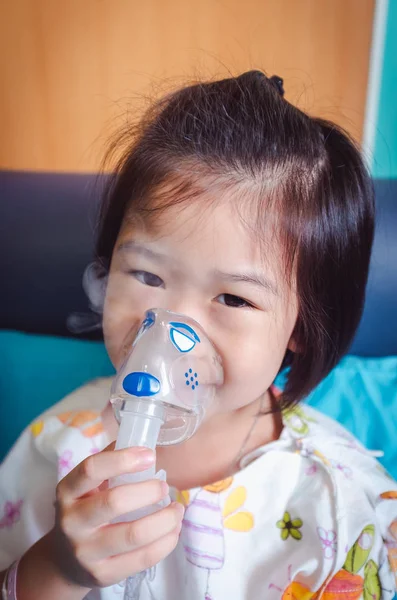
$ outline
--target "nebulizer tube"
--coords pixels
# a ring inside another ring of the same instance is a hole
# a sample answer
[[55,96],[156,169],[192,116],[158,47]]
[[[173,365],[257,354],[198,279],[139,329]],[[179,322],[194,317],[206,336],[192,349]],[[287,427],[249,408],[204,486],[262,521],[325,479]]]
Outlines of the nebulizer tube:
[[[115,449],[144,446],[153,450],[159,445],[168,445],[180,443],[190,438],[200,425],[208,409],[213,407],[216,390],[223,382],[223,371],[220,359],[213,345],[200,325],[191,318],[162,309],[152,309],[147,311],[144,319],[114,380],[111,392],[111,401],[119,427]],[[111,487],[128,483],[135,483],[155,478],[166,480],[166,471],[158,471],[154,466],[142,472],[127,474],[113,478],[110,482]],[[147,575],[147,571],[130,576],[126,581],[124,600],[138,600],[142,583]],[[118,521],[132,521],[153,513],[171,503],[168,497],[160,503],[134,511],[122,516]]]

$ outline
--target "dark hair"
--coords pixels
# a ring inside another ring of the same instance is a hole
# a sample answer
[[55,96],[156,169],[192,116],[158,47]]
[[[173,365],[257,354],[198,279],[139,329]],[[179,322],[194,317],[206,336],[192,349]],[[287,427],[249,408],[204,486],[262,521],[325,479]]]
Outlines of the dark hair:
[[[278,77],[268,78],[260,71],[253,70],[239,76],[216,81],[194,83],[172,92],[154,103],[134,129],[127,130],[113,144],[109,152],[117,151],[121,141],[128,144],[110,178],[101,208],[96,253],[106,270],[126,212],[147,217],[159,207],[148,206],[148,198],[161,198],[161,208],[186,200],[203,191],[199,184],[205,173],[221,186],[251,186],[260,226],[270,202],[276,202],[281,225],[287,272],[295,274],[299,305],[299,313],[295,331],[298,351],[287,355],[283,364],[290,367],[286,385],[280,400],[283,408],[293,405],[305,397],[330,371],[349,348],[362,314],[374,228],[374,197],[372,183],[356,145],[346,132],[333,123],[309,116],[283,99],[283,81]],[[161,195],[160,185],[175,178],[176,186]]]

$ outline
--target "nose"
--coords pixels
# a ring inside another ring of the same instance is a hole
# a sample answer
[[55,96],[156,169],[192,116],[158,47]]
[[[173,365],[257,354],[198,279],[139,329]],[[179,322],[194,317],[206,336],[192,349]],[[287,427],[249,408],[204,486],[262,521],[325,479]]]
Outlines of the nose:
[[206,331],[208,336],[208,329],[210,324],[209,319],[208,311],[205,310],[205,307],[201,306],[196,302],[187,300],[189,299],[180,298],[173,302],[172,301],[172,306],[167,307],[168,309],[175,313],[189,317],[195,321]]
[[[204,331],[206,336],[210,341],[214,347],[219,357],[223,360],[222,344],[218,344],[221,340],[221,333],[219,329],[219,323],[215,322],[210,305],[206,306],[205,301],[201,303],[184,298],[178,297],[180,298],[174,298],[172,302],[165,302],[160,305],[150,307],[153,309],[160,309],[167,310],[182,316],[188,317],[198,323],[198,324]],[[200,338],[200,332],[197,332],[199,336]]]
[[191,300],[181,298],[172,303],[172,307],[167,308],[178,314],[187,316],[197,322],[204,331],[206,335],[214,347],[219,356],[223,359],[222,344],[220,343],[222,338],[219,328],[219,323],[215,321],[213,316],[211,313],[211,307],[204,302],[201,304]]

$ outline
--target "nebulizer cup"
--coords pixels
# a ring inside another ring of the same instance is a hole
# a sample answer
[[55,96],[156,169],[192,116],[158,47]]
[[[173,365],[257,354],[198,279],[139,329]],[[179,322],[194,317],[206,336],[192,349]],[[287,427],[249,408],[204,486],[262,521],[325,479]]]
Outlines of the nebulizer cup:
[[[161,309],[153,309],[148,311],[114,380],[111,392],[111,401],[116,418],[120,425],[116,443],[116,449],[141,446],[155,450],[157,445],[163,446],[180,443],[190,438],[201,424],[208,410],[213,408],[217,389],[223,382],[223,371],[221,361],[213,345],[200,325],[189,317]],[[111,487],[156,478],[166,480],[165,471],[156,472],[156,466],[139,473],[132,473],[113,478],[110,483]],[[158,510],[171,501],[167,498],[161,503],[124,515],[120,520],[135,520]],[[144,573],[128,579],[124,598],[134,599],[139,597],[139,589]]]

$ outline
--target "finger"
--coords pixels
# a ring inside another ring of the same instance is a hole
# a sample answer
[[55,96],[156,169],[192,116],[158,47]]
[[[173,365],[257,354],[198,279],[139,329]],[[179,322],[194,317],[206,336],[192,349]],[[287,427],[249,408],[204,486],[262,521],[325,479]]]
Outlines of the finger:
[[73,514],[76,530],[82,526],[85,528],[95,528],[111,521],[117,517],[144,507],[156,504],[166,496],[169,491],[168,483],[155,479],[147,481],[133,484],[121,485],[117,487],[105,490],[80,500],[73,507]]
[[177,545],[179,538],[179,528],[155,541],[151,544],[130,552],[110,558],[97,564],[95,575],[96,579],[101,581],[101,585],[105,587],[114,584],[138,573],[142,572],[158,563],[171,553]]
[[96,488],[104,481],[110,478],[128,473],[143,471],[153,465],[155,458],[153,451],[147,448],[139,447],[112,451],[107,449],[97,454],[88,457],[73,469],[58,485],[57,492],[61,495],[64,502],[71,502]]
[[180,530],[184,511],[183,506],[176,502],[168,507],[148,516],[132,522],[112,524],[101,528],[85,545],[84,552],[86,561],[96,561],[132,551],[152,543],[162,537],[169,534],[176,529]]

